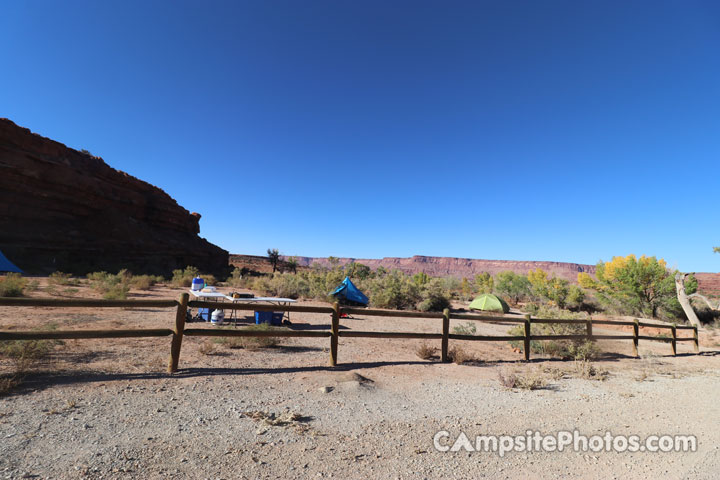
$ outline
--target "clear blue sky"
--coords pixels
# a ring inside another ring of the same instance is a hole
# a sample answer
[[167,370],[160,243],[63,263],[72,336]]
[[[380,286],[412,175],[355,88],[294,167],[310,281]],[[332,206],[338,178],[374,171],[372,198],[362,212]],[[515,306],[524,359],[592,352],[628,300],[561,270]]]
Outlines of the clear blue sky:
[[188,210],[202,213],[201,235],[234,253],[262,254],[271,246],[289,255],[367,257],[429,255],[495,259],[546,260],[592,263],[628,253],[655,255],[686,271],[720,271],[720,256],[711,250],[720,243],[718,188],[720,164],[720,9],[715,1],[341,1],[45,1],[19,0],[0,3],[0,115],[43,135],[102,157],[107,163],[164,189]]

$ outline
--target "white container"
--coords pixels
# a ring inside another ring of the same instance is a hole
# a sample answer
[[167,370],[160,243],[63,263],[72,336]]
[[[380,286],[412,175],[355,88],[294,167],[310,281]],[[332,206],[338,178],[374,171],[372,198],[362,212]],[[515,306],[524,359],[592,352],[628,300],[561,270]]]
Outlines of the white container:
[[214,310],[211,316],[211,323],[214,325],[222,325],[224,321],[224,311],[220,310]]

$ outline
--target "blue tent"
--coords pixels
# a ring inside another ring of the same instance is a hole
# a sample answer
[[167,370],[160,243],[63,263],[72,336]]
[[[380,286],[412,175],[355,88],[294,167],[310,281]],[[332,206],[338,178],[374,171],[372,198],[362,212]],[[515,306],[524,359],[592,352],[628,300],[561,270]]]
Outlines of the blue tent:
[[5,257],[1,250],[0,253],[0,272],[5,272],[22,273],[22,271]]
[[367,306],[369,301],[368,297],[361,292],[352,282],[347,276],[342,283],[330,295],[343,299],[348,302]]

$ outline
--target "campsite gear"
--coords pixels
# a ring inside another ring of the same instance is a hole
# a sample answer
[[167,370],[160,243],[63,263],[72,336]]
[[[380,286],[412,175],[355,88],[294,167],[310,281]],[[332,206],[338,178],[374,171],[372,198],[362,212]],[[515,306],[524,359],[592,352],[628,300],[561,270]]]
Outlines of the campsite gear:
[[205,287],[201,289],[201,292],[209,293],[213,293],[217,291],[216,287],[212,286],[205,286]]
[[0,251],[0,272],[23,273],[21,269],[16,266]]
[[212,312],[211,319],[211,323],[215,325],[220,325],[223,323],[224,319],[224,311],[220,310],[216,310]]
[[198,276],[192,280],[191,290],[196,291],[200,291],[204,288],[205,284],[204,280]]
[[268,323],[271,325],[277,326],[282,325],[284,314],[284,312],[255,311],[255,324]]
[[510,309],[505,301],[493,294],[481,294],[472,301],[469,306],[469,309],[473,310],[492,311],[503,313],[508,313]]
[[336,297],[340,303],[350,305],[367,306],[369,300],[367,296],[356,287],[347,276],[343,281],[330,295]]
[[254,294],[250,293],[245,293],[233,292],[229,295],[234,299],[250,298],[254,298]]

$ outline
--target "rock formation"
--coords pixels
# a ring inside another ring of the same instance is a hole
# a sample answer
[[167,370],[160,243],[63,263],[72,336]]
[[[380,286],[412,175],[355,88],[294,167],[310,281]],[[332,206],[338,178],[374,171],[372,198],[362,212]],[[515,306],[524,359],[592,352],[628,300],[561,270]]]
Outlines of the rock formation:
[[[576,283],[578,272],[595,273],[595,266],[571,263],[542,261],[525,261],[489,260],[443,257],[414,256],[407,258],[387,257],[380,259],[364,259],[342,258],[338,259],[340,265],[344,265],[353,261],[364,264],[375,270],[381,266],[388,270],[398,270],[411,274],[424,272],[432,276],[444,276],[471,277],[484,271],[494,275],[502,271],[512,271],[519,274],[526,274],[531,270],[540,268],[553,275],[564,278]],[[327,258],[296,257],[299,266],[306,267],[314,264],[329,268],[330,264]],[[289,257],[281,257],[285,260]]]
[[0,250],[17,265],[28,273],[46,273],[61,271],[79,274],[102,270],[114,272],[126,267],[135,273],[169,274],[172,269],[193,265],[206,272],[217,273],[224,272],[228,264],[228,252],[199,237],[199,213],[191,214],[161,189],[108,166],[101,158],[77,151],[18,126],[8,119],[0,119]]

